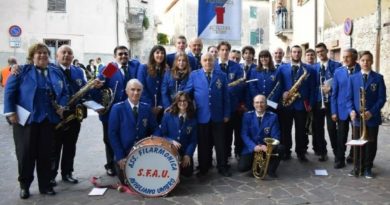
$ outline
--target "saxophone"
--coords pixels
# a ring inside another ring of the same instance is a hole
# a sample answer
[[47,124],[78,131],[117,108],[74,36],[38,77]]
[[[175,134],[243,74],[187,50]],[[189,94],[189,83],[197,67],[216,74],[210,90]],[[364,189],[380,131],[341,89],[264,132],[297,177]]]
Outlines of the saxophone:
[[232,87],[237,85],[240,84],[240,83],[245,81],[246,80],[245,76],[243,77],[242,77],[228,84],[228,87]]
[[361,135],[360,140],[368,140],[367,130],[366,123],[366,119],[367,121],[365,114],[366,108],[366,99],[364,87],[360,87],[360,96],[359,94],[360,102],[360,131]]
[[252,166],[252,172],[255,178],[259,179],[263,179],[267,173],[268,169],[269,161],[270,163],[271,156],[278,156],[278,154],[272,154],[274,147],[280,143],[279,140],[278,140],[271,138],[264,138],[264,142],[266,143],[267,148],[266,152],[261,151],[259,152],[255,152],[254,154],[254,158]]
[[306,69],[304,68],[303,67],[304,72],[291,88],[288,92],[287,98],[285,100],[284,98],[282,103],[284,107],[286,107],[292,104],[297,98],[301,97],[300,92],[299,94],[299,89],[301,86],[303,82],[308,76],[309,75]]

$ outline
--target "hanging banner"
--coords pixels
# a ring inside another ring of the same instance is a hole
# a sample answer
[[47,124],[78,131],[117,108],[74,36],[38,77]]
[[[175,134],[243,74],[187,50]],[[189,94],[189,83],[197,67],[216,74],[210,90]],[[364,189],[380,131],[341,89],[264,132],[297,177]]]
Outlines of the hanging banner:
[[203,39],[218,40],[241,40],[241,0],[199,0],[198,17],[198,37]]

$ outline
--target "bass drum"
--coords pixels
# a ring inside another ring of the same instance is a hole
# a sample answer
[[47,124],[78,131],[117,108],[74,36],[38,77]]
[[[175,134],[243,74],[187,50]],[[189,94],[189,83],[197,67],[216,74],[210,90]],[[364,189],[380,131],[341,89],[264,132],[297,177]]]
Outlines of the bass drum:
[[134,145],[126,160],[125,172],[126,182],[134,191],[145,197],[158,197],[167,195],[171,191],[172,191],[179,182],[180,171],[179,160],[179,155],[177,151],[169,141],[164,138],[158,137],[150,137],[143,139]]

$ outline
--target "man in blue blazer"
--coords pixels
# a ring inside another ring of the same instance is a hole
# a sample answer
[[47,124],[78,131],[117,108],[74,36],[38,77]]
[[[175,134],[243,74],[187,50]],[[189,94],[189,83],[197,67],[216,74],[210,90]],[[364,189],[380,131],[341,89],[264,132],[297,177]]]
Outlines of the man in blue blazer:
[[189,43],[190,52],[188,52],[188,56],[194,57],[196,61],[195,60],[195,64],[196,66],[192,68],[192,70],[201,69],[202,67],[201,62],[201,58],[203,46],[203,43],[201,39],[199,38],[193,38]]
[[[320,156],[319,161],[327,161],[327,151],[326,147],[327,143],[325,139],[325,132],[324,127],[326,117],[327,128],[330,140],[334,155],[336,157],[337,134],[336,123],[332,120],[331,115],[330,97],[331,95],[331,82],[333,78],[336,68],[341,67],[341,63],[332,60],[327,57],[328,49],[324,43],[318,43],[315,47],[315,51],[317,55],[319,62],[314,65],[316,81],[316,85],[315,89],[316,91],[316,95],[315,104],[313,108],[313,121],[312,125],[313,143],[313,148],[316,154]],[[322,109],[322,103],[326,106]]]
[[151,135],[158,136],[160,135],[158,125],[155,117],[151,110],[151,107],[147,104],[139,101],[143,90],[143,86],[139,80],[135,79],[131,79],[126,86],[127,99],[114,105],[111,110],[109,118],[108,131],[110,143],[114,153],[114,160],[116,163],[116,169],[118,176],[122,183],[124,182],[123,174],[118,171],[124,170],[127,156],[136,142]]
[[296,143],[295,151],[299,160],[306,163],[308,161],[305,155],[308,143],[308,137],[305,132],[305,127],[307,114],[311,109],[314,104],[315,92],[314,88],[315,86],[315,79],[313,76],[313,70],[308,65],[301,62],[302,50],[300,46],[296,45],[291,48],[292,64],[282,64],[279,68],[283,91],[283,101],[287,100],[290,90],[306,71],[306,76],[299,87],[298,92],[301,97],[297,97],[295,101],[280,110],[281,120],[281,144],[286,146],[286,154],[284,158],[287,160],[291,158],[292,137],[291,134],[293,122],[294,120],[295,128],[295,145]]
[[334,75],[332,83],[331,102],[331,106],[332,120],[338,124],[337,134],[336,151],[336,156],[334,168],[339,169],[345,167],[345,158],[346,144],[348,136],[350,120],[349,115],[347,108],[347,100],[346,96],[349,90],[348,88],[348,84],[350,76],[356,73],[360,72],[360,65],[356,63],[358,55],[357,50],[350,48],[343,51],[343,60],[344,66],[337,68]]
[[[185,36],[181,35],[175,39],[175,46],[177,51],[180,51],[185,52],[185,50],[187,47],[187,40]],[[171,68],[172,68],[175,57],[176,56],[176,52],[175,52],[167,55],[167,63],[170,69]],[[198,66],[197,65],[195,57],[191,56],[188,56],[189,63],[191,68],[191,70],[196,70]]]
[[[113,103],[116,103],[125,100],[127,97],[125,90],[126,83],[131,79],[135,79],[137,77],[138,71],[140,64],[137,60],[129,60],[129,56],[130,54],[128,48],[124,46],[117,46],[114,50],[114,54],[115,62],[112,63],[117,67],[117,69],[111,78],[106,78],[102,73],[104,68],[100,69],[97,78],[105,81],[99,88],[110,88],[115,94]],[[105,144],[106,156],[107,164],[106,162],[105,168],[108,175],[113,176],[115,175],[114,163],[113,156],[113,152],[109,142],[108,133],[108,120],[111,108],[108,108],[109,110],[103,114],[99,114],[99,117],[103,125],[103,140]],[[99,94],[94,96],[100,100],[102,99]]]
[[227,77],[225,73],[218,69],[214,69],[214,57],[209,53],[207,53],[202,56],[201,60],[203,68],[192,72],[190,76],[184,91],[188,93],[194,97],[197,112],[198,126],[198,156],[200,172],[198,173],[198,177],[207,174],[210,165],[212,161],[212,147],[210,144],[214,141],[217,159],[217,166],[220,174],[224,176],[232,176],[228,169],[225,146],[225,128],[224,123],[229,122],[230,112],[230,99],[229,97]]
[[[364,51],[360,53],[360,59],[361,71],[355,74],[350,77],[349,86],[347,97],[347,112],[350,113],[350,117],[353,124],[354,140],[363,137],[361,132],[363,124],[362,125],[363,115],[365,118],[366,138],[367,142],[362,149],[357,149],[356,161],[359,162],[362,156],[362,168],[359,163],[355,163],[355,166],[351,173],[352,176],[358,176],[359,172],[364,170],[364,176],[369,179],[373,178],[372,169],[377,149],[377,142],[379,126],[382,122],[381,117],[381,111],[386,101],[386,88],[383,77],[382,75],[372,70],[371,67],[373,63],[373,55],[368,51]],[[361,113],[361,109],[360,105],[362,100],[365,101],[364,113]],[[362,98],[360,92],[361,88],[365,94],[365,98]],[[360,151],[364,152],[360,155]]]
[[286,64],[283,60],[285,54],[283,49],[279,47],[275,49],[273,54],[274,58],[274,60],[275,68],[278,69],[282,64]]
[[[238,169],[241,173],[247,171],[251,169],[254,157],[254,152],[266,151],[267,148],[263,138],[269,137],[280,141],[280,131],[279,127],[278,118],[276,114],[270,111],[266,111],[267,107],[267,101],[265,95],[256,95],[253,100],[253,106],[255,110],[245,113],[242,123],[242,131],[241,136],[243,140],[244,144],[244,148],[240,159],[238,163]],[[278,156],[272,156],[269,165],[267,172],[270,177],[275,178],[277,177],[276,170],[280,162],[280,159],[283,154],[284,150],[283,145],[278,145],[274,148],[273,153],[278,153]]]
[[[233,131],[234,133],[235,139],[237,146],[234,150],[237,150],[236,155],[240,155],[242,148],[242,143],[240,137],[241,122],[242,116],[240,117],[239,111],[244,104],[245,96],[243,95],[246,84],[242,81],[240,84],[228,86],[229,95],[230,101],[230,114],[231,118],[225,125],[226,129],[225,136],[226,143],[225,148],[227,157],[231,157],[231,147],[233,139]],[[223,72],[227,75],[228,80],[228,84],[238,80],[239,79],[244,77],[244,73],[242,69],[239,64],[229,59],[229,54],[231,49],[231,45],[226,41],[222,41],[217,45],[218,53],[218,58],[215,62],[214,69],[219,70]]]

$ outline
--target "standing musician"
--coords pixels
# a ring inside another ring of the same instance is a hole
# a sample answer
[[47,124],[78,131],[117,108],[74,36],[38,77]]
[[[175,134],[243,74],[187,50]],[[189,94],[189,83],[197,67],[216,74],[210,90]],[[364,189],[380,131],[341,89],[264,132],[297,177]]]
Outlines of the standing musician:
[[[194,70],[202,68],[201,62],[201,58],[203,46],[203,43],[201,39],[199,38],[195,38],[189,41],[191,42],[189,44],[190,52],[188,52],[188,56],[191,56],[195,58],[196,66],[191,69]],[[192,57],[188,57],[190,58]]]
[[[105,80],[103,84],[97,85],[97,87],[104,88],[110,88],[115,94],[113,103],[117,103],[126,99],[126,93],[125,88],[128,81],[137,77],[137,73],[139,69],[140,63],[136,60],[129,60],[130,53],[127,47],[123,46],[117,46],[114,50],[114,54],[115,62],[112,63],[118,68],[115,72],[111,78],[105,78],[102,73],[103,69],[100,69],[97,78]],[[102,122],[103,126],[103,140],[105,145],[106,157],[107,162],[105,166],[106,171],[107,175],[112,176],[116,176],[115,169],[115,165],[113,151],[111,147],[108,135],[108,120],[110,113],[111,108],[107,108],[110,109],[102,115],[100,112],[99,117]]]
[[179,152],[181,158],[181,162],[180,164],[181,168],[180,173],[184,176],[188,177],[192,176],[193,172],[193,156],[195,149],[197,145],[197,123],[195,115],[195,110],[194,105],[188,94],[183,92],[179,92],[175,97],[172,104],[165,113],[162,120],[161,127],[161,135],[166,138],[170,140]]
[[[187,47],[187,40],[185,36],[183,35],[179,35],[179,36],[175,38],[175,44],[176,52],[170,54],[166,55],[166,62],[171,69],[177,52],[185,52],[185,50]],[[189,60],[189,63],[192,71],[198,69],[198,66],[196,62],[197,61],[195,57],[193,56],[188,56]]]
[[231,176],[231,172],[228,170],[226,154],[225,129],[224,123],[229,122],[230,112],[230,99],[229,97],[227,77],[225,73],[218,69],[214,69],[214,57],[209,53],[203,54],[201,60],[203,68],[192,72],[191,73],[184,91],[195,97],[194,98],[197,112],[198,130],[198,149],[199,171],[198,176],[202,176],[206,175],[210,167],[212,160],[212,149],[211,142],[214,141],[216,153],[218,170],[221,175],[226,176]]
[[348,85],[349,79],[352,74],[360,72],[360,65],[356,63],[358,55],[357,50],[350,48],[343,51],[343,62],[344,66],[337,68],[334,75],[332,83],[331,102],[331,106],[332,120],[337,123],[337,128],[336,156],[334,168],[339,169],[345,167],[345,158],[346,144],[348,136],[350,119],[348,110],[347,109],[347,100],[346,96],[348,92]]
[[308,139],[305,131],[305,127],[307,112],[311,111],[312,104],[314,104],[314,93],[315,81],[310,74],[312,73],[311,67],[301,62],[302,50],[300,46],[296,45],[291,48],[291,54],[292,60],[291,64],[284,64],[279,67],[283,87],[283,102],[284,106],[280,111],[282,124],[281,125],[281,144],[286,146],[286,153],[284,159],[291,159],[292,136],[291,135],[293,120],[295,125],[295,140],[296,144],[295,151],[299,160],[302,162],[307,162],[308,160],[305,155],[308,143]]
[[251,79],[250,78],[250,76],[251,70],[255,69],[257,66],[254,59],[255,55],[255,49],[251,46],[244,46],[242,49],[242,57],[244,61],[240,64],[242,68],[243,68],[245,73],[244,73],[247,80]]
[[164,47],[160,45],[156,45],[151,49],[148,60],[148,64],[142,64],[139,70],[137,80],[138,78],[144,87],[144,91],[142,92],[141,101],[148,104],[152,107],[152,110],[156,117],[158,122],[160,122],[163,114],[163,107],[161,94],[161,90],[163,78],[165,73],[167,69],[166,60],[166,52]]
[[121,172],[125,169],[126,158],[134,144],[138,141],[151,135],[159,136],[159,129],[154,115],[152,112],[150,105],[139,101],[143,90],[143,86],[138,79],[132,79],[127,82],[126,89],[127,99],[112,106],[109,118],[109,125],[108,130],[110,143],[114,153],[115,167],[120,181],[124,184],[124,174]]
[[285,54],[283,49],[281,48],[276,48],[274,52],[274,60],[275,68],[278,69],[282,64],[286,64],[283,61],[283,59]]
[[[64,76],[59,69],[49,63],[50,52],[47,46],[41,42],[31,45],[28,51],[28,58],[29,64],[21,66],[19,75],[10,75],[7,81],[4,94],[4,114],[13,125],[13,132],[18,163],[18,180],[20,184],[20,199],[28,199],[30,195],[29,189],[34,177],[35,164],[37,167],[38,183],[40,194],[55,195],[55,192],[50,184],[51,172],[51,151],[54,135],[54,126],[61,121],[63,109],[62,106],[66,105],[68,97]],[[25,109],[29,116],[24,123],[20,121],[19,117],[24,115],[18,108],[19,106]]]
[[165,72],[163,81],[162,82],[161,92],[162,98],[162,104],[164,109],[168,108],[171,104],[172,104],[173,100],[178,92],[183,90],[188,80],[188,79],[190,72],[191,72],[187,55],[183,52],[178,52],[177,51],[175,60],[173,66],[169,71]]
[[[252,69],[250,75],[250,80],[257,79],[257,81],[249,83],[250,100],[251,99],[260,94],[265,96],[269,96],[269,100],[278,103],[281,96],[281,88],[282,88],[280,80],[280,76],[274,65],[271,54],[268,50],[261,50],[258,56],[258,65],[256,69]],[[274,111],[277,109],[270,108]],[[254,107],[250,106],[250,110]]]
[[[57,171],[59,167],[60,160],[61,158],[61,169],[62,181],[75,184],[79,181],[71,175],[74,170],[74,159],[76,152],[76,145],[81,126],[81,122],[75,118],[56,130],[54,139],[53,156],[52,174],[50,183],[54,186],[56,185],[55,179],[57,175]],[[56,57],[58,65],[57,66],[62,73],[64,74],[66,81],[65,81],[68,89],[70,98],[86,84],[84,73],[81,68],[71,65],[73,58],[74,58],[73,51],[70,46],[66,45],[62,45],[57,51]],[[77,104],[71,106],[69,112],[75,115],[77,105],[83,112],[83,117],[86,117],[87,111],[85,107],[80,103],[82,102],[77,102]]]
[[[359,131],[365,130],[367,135],[368,142],[362,147],[362,168],[358,165],[360,154],[358,148],[355,158],[355,168],[351,171],[350,176],[357,176],[361,169],[362,171],[363,169],[365,178],[369,179],[373,178],[372,169],[374,160],[376,155],[378,134],[379,126],[382,122],[381,117],[381,112],[380,112],[386,101],[386,88],[383,77],[382,75],[372,70],[373,56],[369,51],[364,51],[360,53],[360,59],[361,71],[355,74],[350,77],[347,106],[350,117],[353,124],[354,139],[359,139],[364,134]],[[360,94],[360,89],[363,89],[364,95]],[[365,119],[364,125],[361,120]],[[364,108],[359,107],[363,104]],[[365,125],[365,128],[360,126]]]
[[319,61],[314,67],[316,74],[316,93],[317,97],[315,106],[313,108],[313,122],[312,126],[313,142],[313,147],[316,153],[320,156],[319,161],[327,161],[327,153],[324,126],[325,122],[324,118],[326,118],[327,128],[331,144],[335,158],[336,158],[337,154],[337,135],[336,122],[333,121],[331,117],[331,108],[330,104],[331,92],[331,82],[333,78],[334,73],[337,68],[343,66],[338,62],[334,61],[328,58],[328,49],[324,43],[319,43],[315,46],[315,50]]
[[[264,138],[269,137],[279,140],[280,138],[280,131],[279,127],[278,118],[276,114],[270,111],[266,111],[267,107],[267,101],[264,95],[259,94],[254,97],[253,102],[254,111],[250,111],[245,113],[242,123],[242,137],[244,144],[244,148],[240,159],[238,163],[238,169],[241,173],[247,171],[251,169],[254,158],[254,152],[267,151],[267,148],[264,142]],[[278,153],[278,156],[274,157],[271,157],[270,163],[267,172],[270,177],[277,178],[276,171],[280,161],[280,157],[283,156],[283,145],[278,145],[273,151],[273,153]]]
[[240,137],[241,122],[240,113],[241,105],[243,104],[245,97],[242,93],[244,92],[245,86],[244,82],[240,82],[240,79],[245,82],[243,69],[241,68],[239,64],[229,59],[229,55],[231,48],[230,43],[226,41],[222,41],[217,45],[218,50],[218,54],[219,58],[215,62],[214,68],[217,70],[220,70],[226,74],[228,79],[228,83],[236,82],[237,84],[229,86],[228,88],[230,100],[230,115],[231,117],[229,121],[225,123],[225,127],[226,131],[225,134],[225,138],[226,146],[225,144],[226,156],[227,158],[231,156],[233,137],[233,132],[235,137],[235,142],[237,153],[234,153],[238,156],[241,151],[242,147],[242,143]]

